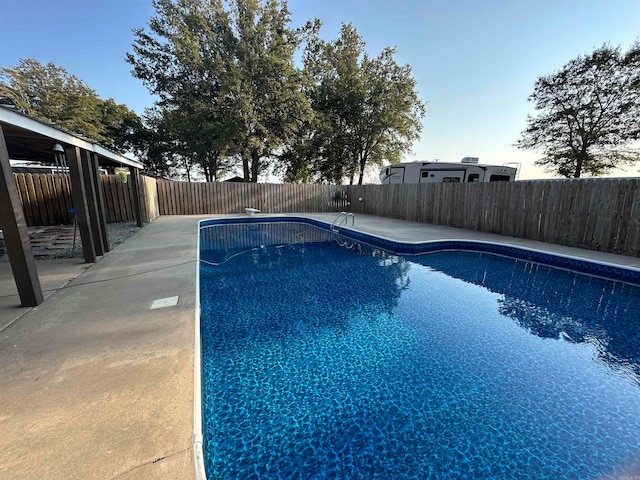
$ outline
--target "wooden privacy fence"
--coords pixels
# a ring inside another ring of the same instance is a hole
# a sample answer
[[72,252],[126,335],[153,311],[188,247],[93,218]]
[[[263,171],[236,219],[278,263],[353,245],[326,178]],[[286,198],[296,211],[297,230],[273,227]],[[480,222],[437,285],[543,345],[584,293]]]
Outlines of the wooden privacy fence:
[[310,184],[283,184],[225,183],[198,183],[163,181],[157,180],[159,215],[221,214],[243,213],[246,207],[255,208],[264,212],[275,213],[340,211],[347,207],[347,187],[343,186]]
[[71,183],[69,175],[55,174],[26,174],[18,173],[14,176],[19,195],[21,199],[26,222],[28,226],[42,226],[68,224],[74,222],[68,210],[72,208],[71,193]]
[[462,184],[435,184],[351,186],[347,188],[353,212],[357,212],[427,223],[450,226],[590,249],[635,256],[640,256],[640,179],[589,179],[505,182]]
[[[244,213],[244,207],[252,207],[267,213],[348,211],[468,229],[634,256],[640,256],[640,179],[591,179],[503,182],[463,184],[403,184],[352,186],[284,184],[214,183],[171,182],[141,175],[143,221],[148,222],[161,215],[214,214]],[[70,183],[67,175],[35,174],[15,174],[28,225],[53,225],[73,222],[67,211],[71,208]],[[108,222],[134,222],[132,187],[130,182],[124,184],[118,176],[101,176]]]
[[160,215],[244,213],[244,207],[253,207],[269,213],[338,211],[347,210],[354,212],[462,228],[640,257],[640,179],[589,179],[477,183],[403,184],[350,186],[304,185],[291,184],[283,185],[232,183],[195,183],[158,181],[158,209]]
[[[22,203],[26,221],[28,226],[43,226],[67,224],[73,223],[73,216],[68,212],[72,207],[70,176],[66,174],[28,174],[16,173],[14,175]],[[100,178],[104,196],[105,209],[108,223],[135,222],[133,194],[130,182],[124,183],[118,175],[102,175]],[[155,190],[155,179],[141,176],[141,190],[143,199],[143,220],[148,222],[157,217],[157,194]]]

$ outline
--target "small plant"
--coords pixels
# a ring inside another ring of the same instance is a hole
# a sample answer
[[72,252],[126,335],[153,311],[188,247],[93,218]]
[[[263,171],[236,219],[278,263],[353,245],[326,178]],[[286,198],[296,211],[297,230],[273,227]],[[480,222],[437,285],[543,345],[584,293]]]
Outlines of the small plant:
[[121,182],[121,183],[126,184],[128,180],[128,172],[127,172],[123,170],[119,170],[121,171],[117,171],[116,174]]

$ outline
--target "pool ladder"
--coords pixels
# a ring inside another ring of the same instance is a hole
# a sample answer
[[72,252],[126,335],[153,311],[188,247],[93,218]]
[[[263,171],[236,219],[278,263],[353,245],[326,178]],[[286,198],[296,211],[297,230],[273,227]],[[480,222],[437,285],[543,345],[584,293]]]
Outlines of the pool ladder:
[[343,225],[348,225],[348,219],[351,218],[353,227],[355,224],[355,217],[353,213],[347,212],[341,212],[336,218],[329,229],[336,234],[336,240],[339,245],[346,248],[350,249],[354,247],[354,243],[346,237],[342,236],[339,232],[339,227]]
[[348,219],[351,218],[352,220],[352,226],[356,225],[355,224],[355,217],[353,213],[349,212],[341,212],[336,218],[331,225],[330,230],[335,233],[339,233],[339,227],[343,225],[348,225]]

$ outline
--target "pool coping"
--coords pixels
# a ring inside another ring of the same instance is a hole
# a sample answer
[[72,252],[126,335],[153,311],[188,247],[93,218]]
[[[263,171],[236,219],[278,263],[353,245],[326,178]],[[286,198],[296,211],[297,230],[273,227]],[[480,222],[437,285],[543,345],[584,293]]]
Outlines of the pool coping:
[[270,223],[293,222],[305,223],[348,236],[353,239],[380,248],[391,251],[399,255],[412,256],[441,251],[459,250],[494,254],[588,275],[609,280],[640,286],[640,268],[560,253],[555,253],[529,247],[485,240],[459,239],[446,239],[415,241],[400,241],[391,239],[378,234],[367,233],[343,226],[334,226],[327,221],[299,215],[265,215],[259,216],[236,216],[198,220],[196,274],[194,366],[194,431],[192,439],[196,480],[207,480],[204,463],[203,446],[202,415],[201,343],[200,330],[200,230],[205,226],[244,223]]
[[194,367],[194,432],[192,438],[194,464],[196,480],[207,480],[204,463],[203,448],[202,419],[202,391],[201,368],[201,342],[200,319],[200,236],[201,225],[204,220],[198,221],[198,227],[196,251],[196,281],[195,304],[195,318]]

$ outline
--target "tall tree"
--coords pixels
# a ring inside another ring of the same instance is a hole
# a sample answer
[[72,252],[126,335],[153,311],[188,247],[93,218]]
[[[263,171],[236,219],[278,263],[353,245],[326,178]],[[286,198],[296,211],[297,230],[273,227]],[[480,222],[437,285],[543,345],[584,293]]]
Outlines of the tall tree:
[[366,165],[381,164],[385,160],[395,161],[410,149],[412,142],[418,138],[422,127],[421,122],[426,109],[415,90],[416,82],[412,77],[410,65],[399,66],[394,59],[395,50],[387,47],[375,58],[365,53],[365,43],[351,24],[343,24],[339,38],[332,42],[315,41],[311,43],[305,54],[305,69],[313,79],[313,87],[309,90],[312,106],[316,114],[315,121],[314,149],[308,158],[315,162],[315,169],[322,179],[340,183],[346,178],[352,183],[358,178],[358,183],[362,183]]
[[238,93],[243,121],[243,135],[240,142],[245,180],[256,181],[259,173],[265,168],[265,160],[270,158],[289,140],[295,137],[311,114],[311,109],[301,87],[301,73],[294,65],[294,56],[304,36],[316,28],[317,24],[308,23],[300,29],[291,29],[290,24],[290,14],[286,1],[270,0],[261,3],[256,0],[236,0],[236,15],[239,39],[238,46],[238,64],[241,72]]
[[156,125],[161,125],[166,139],[162,143],[170,154],[200,164],[208,181],[215,180],[229,165],[240,126],[240,122],[232,89],[237,82],[234,61],[236,39],[232,29],[231,17],[221,0],[155,0],[153,4],[157,14],[149,20],[149,30],[139,29],[135,30],[136,39],[133,46],[133,53],[127,55],[127,60],[133,67],[133,74],[143,82],[159,99],[154,115]]
[[149,30],[137,29],[132,53],[126,58],[134,67],[133,74],[144,82],[160,99],[158,104],[172,119],[172,125],[186,127],[179,132],[186,149],[197,154],[199,162],[211,178],[216,178],[217,172],[226,167],[225,159],[237,155],[242,159],[245,180],[256,182],[266,162],[296,130],[308,112],[306,100],[300,91],[299,74],[293,63],[293,57],[301,38],[299,31],[289,28],[290,16],[285,2],[277,0],[235,0],[225,3],[220,0],[154,0],[156,15],[149,21]]
[[543,156],[535,163],[562,176],[578,178],[584,174],[601,175],[617,167],[637,161],[640,157],[638,151],[630,148],[630,143],[640,137],[640,43],[636,43],[628,52],[623,53],[619,47],[602,46],[588,55],[580,56],[569,62],[557,72],[537,79],[533,93],[529,98],[538,112],[536,116],[528,116],[527,127],[516,144],[519,148],[540,151]]
[[17,66],[0,68],[0,96],[27,114],[48,122],[53,122],[61,128],[83,135],[104,145],[121,151],[133,149],[137,134],[142,125],[138,116],[124,105],[117,104],[113,99],[103,100],[79,78],[52,63],[44,65],[33,59],[21,59]]
[[140,153],[140,145],[146,128],[143,123],[141,118],[124,104],[118,104],[112,99],[98,102],[98,115],[100,120],[102,143],[106,146],[122,152]]

